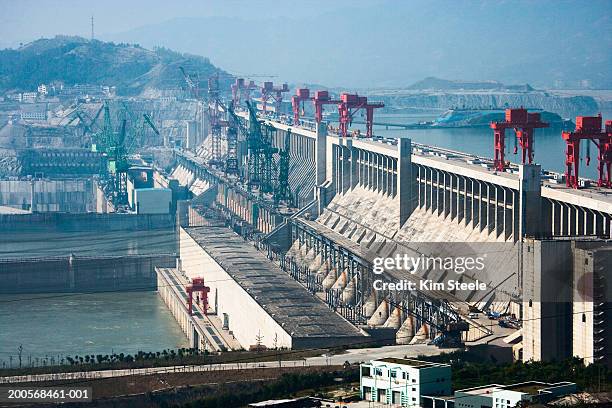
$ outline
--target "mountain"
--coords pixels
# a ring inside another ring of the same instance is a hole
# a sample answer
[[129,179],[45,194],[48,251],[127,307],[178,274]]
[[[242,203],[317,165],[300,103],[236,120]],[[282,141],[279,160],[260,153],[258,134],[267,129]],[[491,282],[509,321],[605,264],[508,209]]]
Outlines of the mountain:
[[17,49],[0,50],[0,91],[15,90],[23,91],[36,89],[39,84],[60,81],[67,85],[86,84],[112,85],[117,87],[117,92],[122,95],[135,95],[152,88],[177,88],[184,85],[184,80],[179,67],[183,66],[188,73],[197,73],[203,82],[214,73],[219,72],[223,81],[229,81],[228,75],[216,67],[205,57],[179,53],[163,48],[147,49],[135,44],[118,43],[89,40],[80,37],[56,36],[55,38],[36,40]]
[[496,81],[471,81],[447,80],[434,77],[428,77],[409,86],[408,89],[415,90],[498,90],[529,91],[535,90],[528,84],[520,85],[504,85],[503,83]]
[[612,2],[608,0],[581,2],[566,0],[500,0],[496,1],[414,0],[401,2],[389,0],[385,2],[359,2],[359,7],[345,6],[341,11],[325,12],[319,15],[297,15],[283,18],[258,14],[251,16],[183,17],[146,25],[107,36],[109,40],[138,42],[144,46],[165,46],[175,50],[208,56],[223,67],[240,72],[275,75],[281,80],[326,84],[331,87],[359,88],[404,87],[424,77],[459,78],[471,81],[495,79],[508,84],[529,84],[538,88],[575,89],[579,88],[612,89],[610,70],[612,63]]

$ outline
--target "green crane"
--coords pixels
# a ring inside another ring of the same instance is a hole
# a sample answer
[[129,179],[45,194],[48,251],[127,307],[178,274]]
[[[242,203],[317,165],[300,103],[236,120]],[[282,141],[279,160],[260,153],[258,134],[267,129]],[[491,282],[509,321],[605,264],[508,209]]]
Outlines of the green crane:
[[272,132],[276,131],[267,126],[262,126],[251,103],[246,101],[249,112],[249,130],[247,139],[248,153],[248,168],[247,179],[249,187],[259,187],[260,194],[267,193],[274,193],[274,186],[276,175],[276,168],[274,158],[274,154],[278,154],[278,149],[273,147],[271,141]]
[[288,206],[293,206],[293,198],[289,184],[289,168],[291,128],[289,128],[285,134],[284,147],[279,153],[279,171],[277,188],[274,196],[276,205],[283,200]]

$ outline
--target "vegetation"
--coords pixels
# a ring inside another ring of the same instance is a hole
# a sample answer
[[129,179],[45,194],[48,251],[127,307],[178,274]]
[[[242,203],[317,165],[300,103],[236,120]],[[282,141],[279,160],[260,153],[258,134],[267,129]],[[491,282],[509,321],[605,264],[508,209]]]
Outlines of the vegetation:
[[42,83],[50,84],[55,81],[61,81],[64,85],[87,84],[116,86],[119,94],[129,95],[138,94],[148,87],[177,88],[183,84],[183,77],[178,67],[183,65],[188,72],[200,74],[200,81],[205,82],[208,77],[219,70],[206,58],[175,52],[165,48],[157,48],[153,51],[145,49],[136,44],[116,44],[111,42],[93,41],[78,37],[58,36],[52,39],[41,39],[25,45],[17,49],[0,50],[0,91],[14,90],[19,91],[33,91]]
[[538,380],[550,382],[568,381],[576,383],[580,389],[596,392],[602,390],[612,390],[612,371],[602,365],[592,364],[586,367],[580,358],[571,358],[563,361],[541,362],[528,362],[498,363],[486,360],[480,355],[468,352],[455,352],[436,356],[418,357],[427,361],[448,363],[452,365],[453,389],[461,389],[494,383],[503,384],[509,384],[533,380]]
[[341,385],[358,381],[359,379],[359,371],[357,367],[353,367],[339,371],[332,371],[309,373],[293,373],[283,374],[279,379],[254,386],[248,387],[243,386],[238,390],[223,390],[221,386],[219,391],[226,391],[215,395],[205,397],[199,401],[182,405],[186,408],[214,408],[241,407],[253,402],[277,398],[282,398],[295,397],[298,392],[305,390],[311,390],[316,394],[318,389],[332,385]]
[[287,360],[299,360],[306,357],[319,355],[326,350],[293,351],[280,350],[254,351],[236,351],[220,353],[212,353],[189,348],[175,349],[171,349],[154,352],[138,351],[135,355],[121,353],[90,355],[80,355],[61,357],[49,357],[41,358],[23,357],[23,363],[19,369],[17,357],[11,358],[11,366],[4,360],[0,369],[0,376],[65,372],[90,371],[112,369],[133,369],[149,367],[160,367],[178,365],[200,365],[222,363],[233,363]]

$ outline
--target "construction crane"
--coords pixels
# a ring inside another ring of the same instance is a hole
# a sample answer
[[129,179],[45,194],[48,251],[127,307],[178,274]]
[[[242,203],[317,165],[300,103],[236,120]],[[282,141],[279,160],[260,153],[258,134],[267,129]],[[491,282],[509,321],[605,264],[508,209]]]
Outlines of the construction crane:
[[283,93],[289,91],[288,85],[285,83],[279,86],[274,86],[273,82],[266,81],[268,82],[264,82],[260,90],[261,92],[262,111],[265,115],[267,112],[267,103],[271,98],[274,102],[275,110],[276,114],[280,114],[283,97]]
[[108,172],[111,178],[111,184],[112,190],[110,191],[112,200],[115,206],[122,206],[128,204],[127,187],[127,179],[129,167],[129,163],[128,156],[132,146],[126,143],[126,126],[127,120],[123,119],[118,133],[116,138],[113,139],[107,150],[107,156]]
[[504,171],[507,165],[505,158],[505,131],[509,128],[513,128],[516,134],[514,154],[518,153],[516,143],[518,141],[522,150],[522,164],[533,163],[534,139],[534,130],[537,128],[548,128],[549,124],[540,120],[540,113],[530,113],[522,107],[518,109],[505,109],[505,121],[491,122],[490,126],[494,131],[494,166],[497,171]]
[[239,130],[248,138],[249,131],[244,128],[240,119],[235,113],[233,100],[231,101],[228,107],[225,109],[228,114],[227,139],[227,154],[225,162],[225,174],[235,175],[239,175],[238,144],[238,132]]
[[329,104],[333,104],[337,105],[342,102],[339,100],[332,99],[328,91],[320,90],[315,92],[313,99],[315,110],[315,120],[317,124],[321,123],[323,119],[323,112],[324,106]]
[[250,188],[258,187],[260,193],[274,193],[275,170],[274,154],[278,153],[278,149],[272,147],[271,140],[271,133],[273,130],[267,126],[262,126],[251,103],[247,102],[247,107],[249,111],[249,129],[247,141],[248,151],[248,164],[247,181]]
[[288,128],[286,132],[284,140],[284,148],[279,153],[279,171],[277,188],[275,192],[274,199],[277,206],[279,202],[284,201],[289,206],[293,206],[293,198],[289,183],[290,148],[291,128]]
[[161,134],[153,123],[151,118],[146,113],[142,115],[142,122],[138,124],[139,118],[129,107],[123,100],[122,105],[125,113],[130,117],[132,128],[133,126],[134,132],[133,141],[136,145],[141,147],[146,145],[145,134],[147,127],[151,128],[155,134],[159,136]]
[[591,141],[598,149],[598,186],[610,188],[612,184],[611,170],[612,166],[612,120],[605,121],[605,130],[602,131],[602,114],[594,117],[578,116],[576,119],[576,129],[572,132],[562,131],[562,137],[566,142],[566,170],[565,174],[566,182],[566,186],[579,189],[580,144],[582,140],[586,140],[587,146],[586,165],[588,166],[590,162],[590,154],[589,147]]
[[373,121],[374,109],[385,107],[383,102],[377,102],[369,103],[366,97],[355,94],[342,93],[340,99],[340,104],[338,105],[339,117],[339,124],[340,134],[343,138],[348,136],[348,128],[352,122],[356,112],[362,109],[366,111],[366,137],[373,137]]
[[105,153],[109,144],[114,137],[114,130],[112,126],[112,123],[110,107],[110,101],[105,101],[102,108],[103,116],[103,123],[101,129],[97,132],[92,135],[92,139],[91,150],[94,152],[98,152]]
[[222,157],[221,147],[222,127],[227,126],[227,121],[222,119],[220,109],[223,105],[220,99],[219,80],[218,74],[215,74],[208,79],[208,113],[211,131],[210,135],[211,139],[211,160],[208,162],[212,165],[220,165],[223,163],[221,159]]
[[199,75],[197,74],[189,75],[186,71],[182,66],[178,66],[183,76],[192,97],[199,100],[200,94],[199,83],[200,85]]
[[242,102],[250,101],[250,97],[251,91],[257,88],[254,81],[249,81],[248,84],[244,78],[236,78],[235,82],[231,86],[232,97],[234,108],[240,106]]
[[304,116],[304,102],[312,100],[310,96],[310,90],[307,88],[296,88],[296,94],[291,98],[293,114],[294,114],[293,121],[294,125],[298,126],[299,124],[300,116]]

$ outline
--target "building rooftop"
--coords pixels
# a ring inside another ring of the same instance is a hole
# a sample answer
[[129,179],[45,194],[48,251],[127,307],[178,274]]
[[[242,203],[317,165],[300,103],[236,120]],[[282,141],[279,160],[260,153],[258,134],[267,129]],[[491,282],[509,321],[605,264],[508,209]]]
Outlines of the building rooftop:
[[184,230],[276,321],[293,337],[303,337],[338,338],[347,341],[366,339],[359,329],[331,310],[320,300],[294,279],[250,244],[226,227],[205,226],[203,227],[188,227]]
[[420,368],[440,366],[446,366],[446,364],[441,364],[435,363],[419,360],[414,359],[394,358],[385,358],[381,359],[373,360],[388,363],[402,365],[410,366],[416,368]]
[[570,385],[574,384],[569,382],[549,383],[537,381],[529,381],[521,383],[506,385],[493,384],[461,390],[456,391],[463,393],[477,395],[484,395],[503,390],[510,391],[532,395],[537,395],[541,393],[541,391],[546,390],[553,387]]

